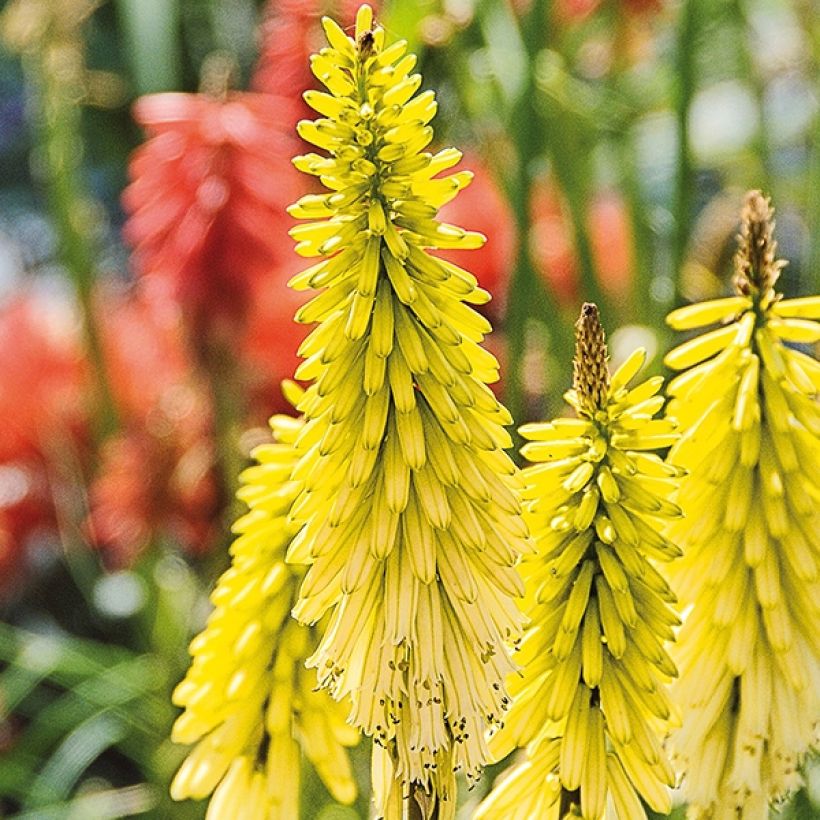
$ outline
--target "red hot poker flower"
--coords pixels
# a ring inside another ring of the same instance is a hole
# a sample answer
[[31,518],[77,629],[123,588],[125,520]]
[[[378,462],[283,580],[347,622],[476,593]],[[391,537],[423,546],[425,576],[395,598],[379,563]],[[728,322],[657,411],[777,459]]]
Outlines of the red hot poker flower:
[[195,369],[186,348],[181,311],[160,288],[145,287],[161,284],[145,278],[141,289],[128,292],[105,291],[97,302],[101,309],[104,345],[109,374],[124,429],[106,442],[102,450],[100,470],[89,491],[90,513],[87,529],[93,545],[104,551],[109,562],[115,565],[129,565],[149,545],[151,538],[161,533],[187,551],[197,553],[206,552],[214,542],[219,500],[214,468],[211,408],[204,385],[193,375]]
[[130,164],[131,183],[123,194],[123,204],[129,216],[123,233],[133,246],[135,266],[139,274],[153,273],[168,280],[193,321],[194,328],[212,327],[221,321],[243,319],[254,280],[271,275],[292,253],[286,238],[290,221],[283,210],[304,188],[289,163],[295,146],[285,130],[291,118],[291,102],[266,95],[232,92],[219,99],[200,94],[165,93],[143,97],[135,104],[134,115],[150,137],[135,153]]
[[26,574],[40,546],[53,545],[57,539],[57,515],[54,499],[72,493],[76,475],[87,460],[89,393],[86,367],[81,355],[79,325],[73,306],[64,291],[27,288],[0,306],[0,348],[6,355],[0,355],[0,469],[0,596],[11,592],[15,581]]

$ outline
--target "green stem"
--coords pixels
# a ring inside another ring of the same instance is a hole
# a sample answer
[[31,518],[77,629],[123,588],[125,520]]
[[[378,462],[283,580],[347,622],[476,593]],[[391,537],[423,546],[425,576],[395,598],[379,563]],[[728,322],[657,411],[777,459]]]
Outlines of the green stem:
[[518,223],[519,243],[518,252],[510,283],[506,318],[510,363],[506,402],[517,425],[527,420],[523,363],[526,351],[527,321],[534,316],[546,321],[552,318],[549,328],[555,354],[561,366],[569,367],[572,357],[572,334],[555,299],[547,290],[534,264],[529,243],[532,180],[531,161],[544,152],[542,119],[535,103],[537,92],[533,66],[538,52],[546,44],[546,3],[542,0],[535,0],[527,16],[521,20],[521,36],[527,50],[529,66],[525,87],[514,105],[510,118],[512,126],[509,130],[515,140],[517,159],[516,172],[507,179],[508,194]]
[[686,258],[689,239],[690,222],[694,206],[695,170],[690,148],[689,118],[696,87],[695,69],[696,41],[699,31],[699,0],[690,0],[681,5],[677,50],[676,65],[678,89],[676,109],[678,132],[678,149],[674,211],[675,229],[673,256],[674,273],[680,290],[680,280]]
[[[805,209],[808,227],[805,260],[804,288],[806,293],[816,293],[820,288],[820,113],[816,113],[810,140],[811,150],[808,173]],[[795,5],[796,11],[808,36],[811,50],[811,56],[807,76],[816,76],[820,66],[820,22],[817,17],[815,5],[809,0],[799,0]]]
[[243,394],[237,382],[236,375],[238,371],[237,361],[229,345],[224,341],[217,340],[213,330],[194,322],[189,329],[189,346],[192,351],[209,394],[211,405],[216,467],[215,472],[221,522],[221,536],[216,547],[210,551],[204,563],[203,574],[209,578],[216,578],[224,572],[229,562],[228,547],[232,539],[231,526],[245,508],[236,496],[239,485],[239,475],[247,464],[240,447],[241,425],[245,407],[241,399]]
[[561,143],[560,136],[561,124],[559,120],[547,136],[551,147],[552,162],[560,187],[566,198],[572,227],[574,244],[578,260],[582,289],[582,299],[598,304],[606,316],[613,317],[609,301],[600,284],[592,251],[587,224],[588,187],[584,178],[587,174],[579,173],[575,158]]
[[809,170],[807,211],[808,233],[808,248],[805,257],[806,261],[805,274],[805,288],[807,293],[816,293],[820,288],[820,114],[816,114],[814,124],[813,147]]
[[776,199],[778,194],[773,188],[776,181],[771,169],[771,142],[765,107],[765,84],[753,57],[749,41],[750,25],[745,0],[734,0],[733,5],[734,15],[741,30],[741,39],[742,45],[739,55],[743,74],[752,88],[759,116],[759,125],[753,143],[754,154],[759,161],[758,178],[750,187],[760,188]]
[[616,148],[622,175],[622,185],[626,200],[632,232],[633,250],[632,295],[628,316],[620,316],[622,320],[635,321],[655,327],[659,325],[661,312],[652,294],[653,268],[653,237],[651,229],[647,222],[640,189],[634,142],[630,137],[630,131],[623,131],[616,136]]
[[82,316],[83,330],[92,373],[97,411],[97,436],[103,438],[117,427],[117,411],[108,378],[102,339],[95,315],[94,290],[96,277],[94,227],[95,207],[85,191],[81,170],[81,110],[76,98],[81,92],[81,80],[77,77],[64,75],[49,69],[46,59],[50,45],[46,42],[37,51],[24,55],[24,68],[35,91],[35,126],[38,132],[39,150],[43,160],[42,177],[49,207],[59,239],[60,257],[74,287]]
[[[632,117],[613,133],[613,141],[621,173],[621,185],[626,199],[633,242],[633,268],[631,282],[632,296],[627,314],[620,317],[622,321],[636,321],[656,328],[663,323],[656,300],[652,297],[652,286],[654,271],[653,259],[654,237],[646,217],[647,210],[642,195]],[[621,6],[616,9],[615,36],[613,43],[614,61],[609,80],[610,93],[614,96],[620,93],[619,81],[629,70],[629,57],[625,47],[628,35],[627,28],[630,24]]]

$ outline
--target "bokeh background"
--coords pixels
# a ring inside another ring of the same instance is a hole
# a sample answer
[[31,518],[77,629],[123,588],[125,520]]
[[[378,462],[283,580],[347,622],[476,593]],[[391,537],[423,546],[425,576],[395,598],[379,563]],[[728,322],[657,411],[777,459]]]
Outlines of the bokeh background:
[[[253,445],[266,438],[266,417],[286,408],[278,383],[292,375],[304,330],[290,320],[300,300],[284,284],[299,268],[283,207],[310,188],[289,162],[308,148],[295,136],[294,123],[309,114],[299,94],[312,85],[307,56],[321,44],[318,15],[331,12],[348,25],[357,3],[338,0],[9,0],[0,5],[0,768],[0,817],[33,818],[202,818],[203,805],[170,803],[166,787],[184,752],[166,740],[175,712],[168,695],[187,667],[186,645],[208,614],[207,592],[226,565],[236,477]],[[409,39],[428,87],[438,90],[437,143],[462,147],[475,181],[445,212],[445,219],[489,235],[483,250],[453,254],[495,297],[485,309],[497,328],[487,343],[503,364],[498,389],[519,423],[557,411],[570,378],[572,324],[582,298],[600,304],[615,362],[639,344],[649,349],[656,372],[670,339],[662,318],[671,306],[728,292],[740,200],[746,188],[761,187],[776,203],[781,255],[791,261],[781,280],[788,295],[817,292],[820,263],[820,156],[817,76],[820,57],[820,16],[812,0],[431,0],[383,2],[380,19],[391,37]],[[352,808],[333,805],[317,778],[306,771],[303,817],[342,820],[367,817],[367,743],[353,754],[364,796]],[[808,767],[806,788],[777,815],[785,818],[820,818],[820,772]],[[487,784],[464,796],[464,817]]]

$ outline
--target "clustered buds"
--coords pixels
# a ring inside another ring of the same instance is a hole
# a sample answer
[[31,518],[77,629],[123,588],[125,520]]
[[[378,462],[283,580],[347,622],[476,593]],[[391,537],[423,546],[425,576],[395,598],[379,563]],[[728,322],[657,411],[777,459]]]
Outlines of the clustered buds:
[[734,283],[738,293],[746,297],[754,293],[769,304],[775,296],[773,289],[782,269],[786,263],[776,258],[777,244],[773,237],[774,223],[770,201],[758,191],[750,191],[746,197],[742,213],[738,250],[735,256],[735,274]]
[[332,795],[343,804],[352,802],[357,793],[345,747],[356,744],[359,733],[345,722],[345,709],[315,687],[315,676],[304,667],[304,659],[316,645],[316,630],[298,624],[289,615],[304,569],[284,564],[285,550],[294,533],[286,520],[299,487],[289,480],[297,456],[293,444],[303,427],[303,421],[279,415],[271,420],[275,441],[258,446],[252,454],[257,463],[243,471],[238,497],[250,510],[235,522],[231,567],[222,575],[211,597],[214,609],[203,632],[191,642],[192,666],[174,693],[174,703],[185,708],[173,728],[173,741],[196,744],[176,775],[170,791],[175,799],[211,797],[207,817],[211,820],[240,817],[250,820],[289,820],[298,816],[302,753],[310,760]]
[[693,607],[679,637],[680,682],[674,694],[683,709],[683,725],[673,739],[693,817],[765,818],[769,801],[782,796],[799,784],[798,766],[815,738],[820,714],[820,593],[820,516],[817,477],[820,473],[820,364],[793,345],[820,341],[820,297],[781,300],[773,288],[783,264],[776,259],[770,205],[757,191],[747,195],[736,265],[737,296],[677,309],[667,317],[672,328],[686,330],[721,322],[719,327],[682,344],[667,355],[666,364],[684,372],[669,383],[669,414],[681,422],[683,436],[670,453],[669,460],[689,470],[676,499],[686,515],[671,530],[685,554],[673,576],[683,605]]
[[576,353],[573,363],[573,386],[579,407],[584,409],[585,414],[593,418],[598,411],[604,409],[609,390],[610,376],[607,362],[608,356],[604,332],[600,322],[597,306],[591,303],[585,303],[582,307],[581,313],[576,324]]
[[422,81],[404,41],[385,47],[383,29],[373,28],[370,8],[361,7],[353,39],[328,18],[323,21],[329,45],[314,56],[311,67],[328,92],[309,91],[304,98],[323,117],[298,123],[299,135],[325,152],[296,158],[297,168],[318,177],[330,192],[302,197],[290,214],[311,221],[293,228],[297,253],[321,260],[292,280],[293,288],[323,290],[297,313],[298,321],[318,324],[300,349],[305,359],[296,376],[312,382],[299,406],[308,421],[297,442],[300,459],[293,476],[302,488],[290,515],[302,528],[290,547],[289,560],[311,563],[293,614],[310,624],[330,610],[330,622],[309,664],[335,697],[352,701],[351,721],[385,750],[374,755],[380,769],[402,788],[385,790],[378,801],[382,812],[414,793],[427,795],[444,819],[455,812],[455,768],[474,778],[487,758],[485,728],[500,720],[508,702],[504,682],[513,667],[508,649],[520,632],[522,617],[513,599],[524,592],[514,564],[528,545],[517,490],[518,472],[504,450],[512,444],[503,426],[512,420],[486,385],[497,379],[498,363],[480,344],[491,325],[468,306],[489,299],[470,273],[429,253],[429,249],[480,247],[484,237],[436,220],[437,210],[471,181],[468,171],[441,176],[462,157],[454,148],[428,153],[436,104],[432,91],[416,94]]
[[523,673],[511,683],[512,706],[505,725],[493,740],[495,754],[503,756],[518,746],[527,746],[527,759],[491,793],[476,815],[480,818],[561,818],[573,805],[585,820],[600,820],[610,798],[618,818],[645,818],[641,797],[656,811],[669,811],[674,774],[661,746],[663,728],[673,711],[665,686],[677,671],[665,648],[679,622],[671,607],[676,598],[652,562],[675,559],[681,552],[660,533],[664,521],[679,515],[679,509],[667,500],[681,473],[651,451],[671,445],[677,438],[672,421],[654,418],[664,405],[659,376],[629,388],[646,355],[638,349],[610,378],[604,334],[595,305],[585,303],[577,325],[574,388],[565,396],[579,417],[526,425],[520,431],[529,440],[521,454],[534,464],[524,470],[525,515],[538,550],[521,565],[527,590],[526,612],[530,620],[519,655]]

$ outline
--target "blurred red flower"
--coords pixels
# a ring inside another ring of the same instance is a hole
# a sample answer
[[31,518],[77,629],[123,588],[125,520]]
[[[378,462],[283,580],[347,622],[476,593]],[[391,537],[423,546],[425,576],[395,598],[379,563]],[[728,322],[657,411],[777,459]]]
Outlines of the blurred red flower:
[[90,511],[87,528],[92,544],[103,552],[107,563],[114,567],[129,566],[159,536],[194,554],[204,553],[212,547],[219,532],[218,495],[213,473],[214,454],[211,440],[204,436],[156,436],[143,429],[136,428],[110,438],[102,448],[100,473],[91,486],[89,494]]
[[63,289],[37,289],[26,286],[0,307],[0,349],[9,354],[0,356],[0,461],[0,587],[5,592],[28,570],[32,555],[40,544],[51,546],[57,541],[58,517],[55,500],[65,503],[87,457],[89,397],[87,386],[87,368],[81,353],[79,325],[73,305]]
[[291,223],[284,210],[304,189],[290,161],[299,146],[286,129],[292,118],[292,102],[266,94],[228,93],[222,100],[202,94],[165,93],[140,98],[134,108],[135,119],[145,128],[149,138],[132,156],[129,169],[131,181],[122,198],[129,217],[124,229],[125,238],[134,248],[133,263],[139,275],[154,274],[167,280],[186,311],[194,333],[217,329],[227,321],[230,332],[247,310],[254,280],[272,275],[292,252],[287,230]]
[[[562,305],[570,306],[579,300],[580,281],[578,260],[575,252],[573,231],[563,198],[551,181],[536,187],[532,202],[530,241],[534,262],[551,290]],[[616,192],[600,192],[593,197],[587,209],[587,224],[593,259],[602,288],[614,297],[623,298],[630,289],[633,265],[633,240],[626,204]]]
[[[329,15],[346,27],[353,25],[360,0],[270,0],[265,7],[261,29],[259,58],[251,81],[253,90],[293,100],[295,106],[287,112],[293,120],[283,123],[293,130],[298,119],[315,117],[315,112],[304,103],[302,95],[305,90],[318,87],[317,82],[310,68],[310,57],[326,44],[320,25],[322,15]],[[376,12],[380,4],[371,2]]]
[[518,240],[515,216],[506,198],[497,185],[489,168],[475,155],[467,154],[462,162],[462,167],[474,172],[474,178],[468,187],[459,193],[457,197],[440,210],[439,218],[467,229],[479,231],[487,237],[487,241],[481,249],[465,251],[453,250],[435,252],[440,256],[466,269],[475,275],[481,287],[489,291],[494,298],[481,310],[494,320],[500,319],[504,314],[509,281],[516,259]]
[[[555,5],[554,12],[557,22],[566,24],[577,23],[583,21],[604,5],[602,0],[558,0]],[[617,4],[618,9],[628,15],[638,16],[652,14],[661,10],[664,0],[620,0]]]
[[89,490],[90,513],[87,530],[93,544],[105,552],[107,560],[116,566],[130,564],[158,534],[171,540],[190,553],[203,553],[213,544],[218,525],[219,499],[214,463],[210,398],[186,349],[182,310],[165,292],[161,280],[146,278],[139,289],[102,291],[99,301],[105,357],[122,427],[102,448],[100,468]]
[[[297,355],[298,347],[310,331],[312,326],[296,323],[293,317],[300,306],[312,296],[311,292],[293,291],[276,278],[261,279],[256,285],[244,332],[239,344],[243,378],[248,400],[248,423],[263,426],[273,413],[293,411],[283,396],[281,386],[282,380],[291,378],[301,360]],[[294,254],[293,274],[298,272],[302,263]]]
[[[92,544],[104,551],[112,564],[130,564],[153,537],[161,536],[192,552],[203,552],[213,543],[219,523],[209,400],[185,349],[180,308],[157,287],[152,289],[147,279],[141,289],[117,290],[111,287],[98,291],[95,302],[109,381],[123,428],[103,445],[96,468],[91,444],[94,406],[90,366],[84,358],[79,315],[73,300],[64,288],[26,288],[0,307],[0,348],[15,354],[0,357],[0,411],[5,422],[0,427],[0,587],[7,589],[30,569],[36,557],[59,542],[62,523],[76,534],[77,517],[89,504],[90,512],[86,531]],[[89,476],[93,474],[87,500],[85,494]]]
[[314,87],[315,80],[310,68],[310,55],[318,50],[323,44],[319,22],[322,12],[322,3],[317,0],[270,0],[265,8],[260,34],[260,53],[251,82],[252,90],[291,99],[294,105],[286,112],[290,118],[282,124],[293,131],[298,120],[311,116],[311,111],[301,97],[305,90]]
[[37,290],[26,287],[0,307],[0,349],[9,354],[0,356],[0,412],[4,422],[0,427],[0,463],[12,458],[41,454],[52,436],[75,438],[84,433],[88,410],[88,399],[84,384],[86,369],[80,346],[80,326],[71,302],[62,291]]

